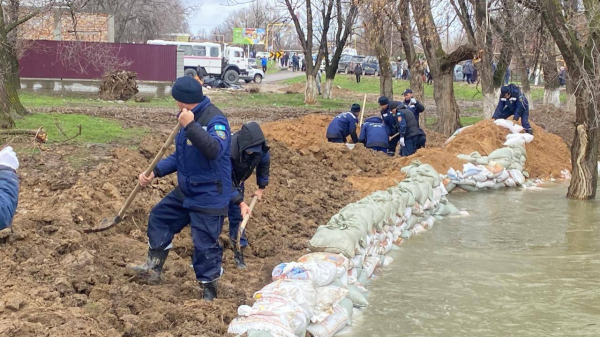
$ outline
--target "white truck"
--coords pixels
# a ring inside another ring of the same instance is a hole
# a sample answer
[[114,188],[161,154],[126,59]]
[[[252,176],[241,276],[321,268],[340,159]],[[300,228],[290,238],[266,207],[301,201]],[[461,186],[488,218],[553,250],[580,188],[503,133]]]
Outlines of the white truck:
[[244,52],[242,48],[225,45],[223,49],[221,44],[206,42],[185,42],[158,40],[149,40],[146,44],[157,45],[177,45],[179,49],[184,51],[184,68],[185,74],[193,76],[200,72],[199,76],[202,77],[206,75],[217,77],[222,79],[226,82],[232,84],[238,84],[241,75],[247,75],[248,62],[247,58],[244,58]]

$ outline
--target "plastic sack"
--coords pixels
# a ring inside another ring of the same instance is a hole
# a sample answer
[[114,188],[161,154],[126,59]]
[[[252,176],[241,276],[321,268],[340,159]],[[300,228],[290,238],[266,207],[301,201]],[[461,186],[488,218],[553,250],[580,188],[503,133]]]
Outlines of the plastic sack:
[[467,178],[475,175],[481,172],[483,170],[482,169],[470,163],[468,163],[463,165],[463,171],[462,178]]
[[272,272],[272,277],[273,281],[281,279],[308,280],[312,280],[316,286],[322,286],[330,284],[335,279],[338,277],[337,267],[334,263],[327,261],[313,261],[315,260],[302,263],[297,263],[293,262],[289,263],[282,263],[276,266]]
[[507,135],[507,140],[518,138],[523,139],[525,143],[530,143],[533,141],[534,137],[534,135],[526,133],[518,133],[514,134],[511,134]]
[[330,337],[335,335],[339,331],[344,328],[347,324],[349,316],[347,310],[343,307],[336,304],[333,308],[333,312],[322,321],[318,323],[314,323],[309,325],[307,329],[314,337]]
[[493,180],[487,180],[489,181],[482,182],[478,182],[476,183],[476,187],[480,189],[491,188],[493,188],[495,185],[495,181]]
[[495,179],[496,182],[503,182],[510,177],[510,176],[508,172],[509,171],[503,170]]
[[365,293],[358,288],[357,286],[353,285],[349,285],[348,288],[348,293],[347,298],[351,300],[353,304],[353,306],[359,308],[368,306],[368,301],[367,301]]
[[381,255],[380,258],[379,266],[384,267],[385,267],[391,264],[394,260],[392,257],[384,255]]
[[228,328],[228,333],[237,335],[241,335],[251,330],[256,330],[268,332],[274,337],[296,337],[295,333],[292,332],[292,328],[289,326],[289,322],[285,322],[276,316],[268,316],[255,315],[251,316],[241,316],[232,320]]
[[515,124],[511,121],[504,119],[498,119],[493,122],[497,125],[503,127],[507,129],[512,133],[518,133],[522,131],[523,127],[517,124]]
[[512,179],[514,180],[517,185],[523,185],[525,182],[525,178],[521,170],[510,170],[508,171]]
[[[503,145],[506,146],[523,146],[525,143],[526,142],[524,138],[520,137],[512,137],[514,138],[509,138],[505,141]],[[511,136],[510,134],[509,136]]]
[[456,185],[467,192],[479,192],[480,190],[479,188],[473,185],[463,184]]
[[293,301],[303,309],[309,318],[313,315],[313,308],[315,307],[317,299],[317,292],[313,285],[313,281],[291,280],[278,280],[267,285],[254,294],[254,300],[259,301],[272,299],[275,301],[282,297],[289,301]]
[[511,160],[513,157],[514,152],[511,148],[505,147],[504,148],[500,148],[495,150],[491,153],[488,156],[490,160],[498,161],[500,159]]
[[353,303],[350,299],[346,297],[341,301],[337,304],[342,307],[346,310],[348,314],[347,325],[350,326],[352,325],[353,307]]
[[504,183],[506,187],[516,187],[517,185],[513,178],[509,178],[505,180]]
[[367,277],[371,277],[373,274],[379,262],[379,257],[375,256],[369,256],[365,258],[365,261],[363,265],[363,271],[367,273]]
[[325,226],[319,226],[315,234],[308,243],[308,248],[313,252],[325,252],[337,254],[339,253],[350,258],[354,257],[356,245],[362,237],[366,234],[362,229],[355,227],[349,227],[344,229],[334,228],[329,228]]
[[306,312],[296,303],[280,295],[278,296],[269,296],[255,302],[252,307],[245,305],[240,306],[238,309],[238,316],[273,316],[278,317],[281,322],[287,322],[286,329],[289,329],[297,335],[301,335],[306,329],[309,319]]
[[347,296],[348,292],[347,288],[340,287],[329,285],[330,286],[318,287],[316,288],[317,296],[316,304],[315,304],[313,316],[311,318],[311,322],[315,323],[324,320],[331,313],[332,307],[338,303]]
[[311,253],[301,256],[297,261],[302,263],[310,261],[325,261],[330,262],[334,264],[338,267],[344,267],[345,269],[349,269],[349,259],[342,255],[324,252],[314,252],[316,253]]

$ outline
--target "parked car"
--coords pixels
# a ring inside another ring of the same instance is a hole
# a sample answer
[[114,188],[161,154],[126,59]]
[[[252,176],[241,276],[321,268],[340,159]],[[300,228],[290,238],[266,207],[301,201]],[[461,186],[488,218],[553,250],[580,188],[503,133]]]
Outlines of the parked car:
[[453,77],[455,82],[460,82],[464,80],[464,76],[462,72],[462,65],[456,65],[454,68],[454,72]]
[[339,61],[338,66],[338,73],[341,72],[345,71],[349,63],[353,56],[351,55],[342,55]]
[[359,56],[343,55],[339,62],[338,68],[338,72],[343,72],[347,74],[353,74],[354,68],[358,62],[359,63],[363,64],[362,63],[364,59],[364,56]]
[[264,73],[257,63],[259,61],[256,59],[250,58],[249,60],[248,58],[248,63],[247,74],[240,77],[240,79],[244,80],[247,84],[253,81],[258,84],[261,83],[264,77]]
[[376,56],[367,56],[362,63],[363,70],[363,74],[366,75],[371,75],[378,76],[379,74],[379,62]]

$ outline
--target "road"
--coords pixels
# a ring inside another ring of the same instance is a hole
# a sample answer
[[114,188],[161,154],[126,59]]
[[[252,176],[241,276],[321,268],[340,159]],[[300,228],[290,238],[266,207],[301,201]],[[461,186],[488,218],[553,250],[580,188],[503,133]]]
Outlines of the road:
[[305,73],[300,71],[296,72],[288,71],[283,70],[285,71],[280,71],[276,73],[271,74],[267,74],[263,80],[264,83],[269,83],[281,81],[292,78],[300,76],[305,76]]

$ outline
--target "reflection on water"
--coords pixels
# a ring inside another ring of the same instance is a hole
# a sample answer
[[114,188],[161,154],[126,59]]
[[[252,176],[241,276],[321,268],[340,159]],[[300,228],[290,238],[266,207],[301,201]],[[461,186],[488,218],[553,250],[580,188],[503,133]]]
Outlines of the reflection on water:
[[457,207],[467,209],[471,215],[463,218],[447,218],[438,222],[432,230],[412,238],[391,254],[395,261],[370,283],[369,307],[355,321],[350,336],[600,336],[600,202],[569,201],[565,198],[566,185],[545,185],[544,190],[510,190],[485,193],[463,193],[451,195],[450,199]]

